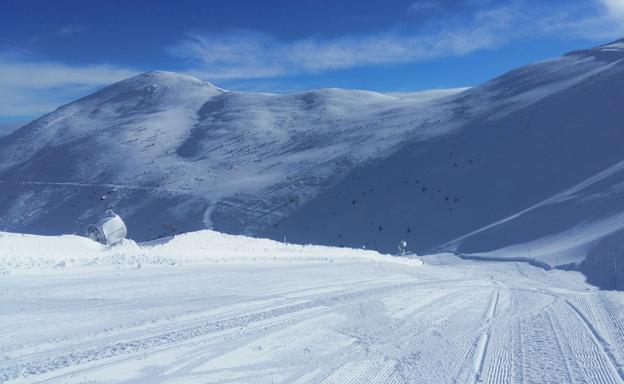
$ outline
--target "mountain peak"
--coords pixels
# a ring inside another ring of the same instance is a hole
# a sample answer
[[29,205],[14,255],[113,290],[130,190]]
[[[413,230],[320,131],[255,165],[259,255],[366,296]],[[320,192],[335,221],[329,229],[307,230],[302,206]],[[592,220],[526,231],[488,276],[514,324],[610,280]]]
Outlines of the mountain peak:
[[132,99],[137,100],[149,98],[154,100],[155,97],[165,103],[175,100],[189,99],[193,94],[200,98],[206,99],[226,91],[208,82],[186,75],[173,72],[159,71],[149,71],[117,82],[77,101],[90,100],[97,100],[99,103],[113,101],[126,101]]
[[125,84],[133,86],[150,85],[156,86],[161,85],[167,86],[170,85],[193,84],[210,87],[223,92],[223,89],[215,86],[211,83],[199,79],[195,77],[174,72],[156,70],[152,70],[121,81],[112,85],[121,84]]

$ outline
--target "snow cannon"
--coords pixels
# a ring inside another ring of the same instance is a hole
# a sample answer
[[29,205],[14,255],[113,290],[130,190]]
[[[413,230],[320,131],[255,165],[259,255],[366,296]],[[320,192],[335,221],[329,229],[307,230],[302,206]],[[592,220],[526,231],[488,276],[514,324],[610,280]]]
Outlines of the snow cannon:
[[105,245],[113,245],[119,243],[124,240],[127,234],[127,230],[125,224],[121,218],[110,209],[108,209],[104,218],[103,218],[96,224],[89,226],[87,230],[87,236],[91,239]]

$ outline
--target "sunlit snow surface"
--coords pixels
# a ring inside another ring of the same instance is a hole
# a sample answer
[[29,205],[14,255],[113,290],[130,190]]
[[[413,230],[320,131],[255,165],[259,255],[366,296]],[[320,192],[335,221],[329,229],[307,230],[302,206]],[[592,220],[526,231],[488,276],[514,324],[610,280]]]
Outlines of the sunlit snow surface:
[[0,297],[0,382],[13,383],[465,383],[622,383],[624,372],[624,296],[619,292],[600,291],[584,283],[581,274],[555,270],[547,271],[523,263],[466,261],[447,254],[424,256],[425,266],[416,259],[401,259],[368,251],[291,245],[206,231],[145,244],[126,243],[110,249],[77,236],[47,237],[2,233],[0,239],[1,282]]
[[45,236],[0,232],[0,269],[9,272],[15,270],[32,270],[56,268],[74,268],[104,266],[138,267],[153,264],[176,265],[190,262],[205,263],[294,261],[307,262],[321,261],[325,262],[358,260],[381,261],[409,265],[420,265],[421,261],[415,258],[395,257],[368,250],[282,243],[267,239],[256,239],[238,235],[229,235],[209,230],[204,230],[138,244],[131,240],[126,239],[112,246],[106,246],[87,238],[73,235],[59,236]]

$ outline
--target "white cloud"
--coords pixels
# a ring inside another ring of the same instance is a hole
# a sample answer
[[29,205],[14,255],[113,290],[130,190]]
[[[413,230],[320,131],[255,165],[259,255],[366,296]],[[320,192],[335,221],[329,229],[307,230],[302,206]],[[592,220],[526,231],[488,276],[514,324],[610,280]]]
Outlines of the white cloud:
[[68,25],[58,30],[56,33],[61,36],[69,36],[86,31],[87,29],[86,27],[79,25]]
[[[208,34],[192,33],[174,46],[168,48],[168,52],[187,61],[188,73],[209,80],[266,78],[344,69],[355,67],[414,62],[432,59],[459,56],[481,50],[495,48],[522,38],[537,38],[541,36],[573,37],[591,40],[612,39],[624,33],[624,23],[614,17],[620,7],[624,13],[624,0],[595,0],[589,3],[584,1],[568,3],[564,6],[527,0],[512,0],[503,5],[495,5],[479,0],[479,8],[474,1],[466,2],[465,14],[432,18],[414,30],[396,30],[379,34],[329,38],[313,37],[292,41],[282,41],[268,35],[251,31],[241,31],[225,34]],[[412,4],[415,10],[424,10],[436,6],[435,2],[422,0]],[[609,5],[606,9],[601,2]]]
[[30,37],[29,42],[37,44],[45,41],[50,39],[61,38],[67,38],[86,31],[89,29],[85,26],[79,25],[67,25],[57,30],[49,32],[44,34],[40,34],[34,35]]
[[446,31],[432,31],[422,34],[406,34],[398,31],[362,36],[349,36],[327,39],[313,37],[294,41],[281,41],[268,35],[249,31],[242,31],[226,34],[203,34],[193,33],[176,45],[168,48],[168,52],[176,56],[187,60],[190,67],[189,73],[209,80],[274,77],[304,73],[317,73],[325,71],[351,68],[360,66],[410,62],[435,58],[462,55],[479,50],[497,46],[501,41],[497,32],[506,20],[500,12],[483,12],[476,18]]
[[0,53],[0,107],[0,116],[8,117],[31,116],[39,115],[55,109],[60,105],[85,95],[99,87],[118,81],[136,74],[136,71],[107,65],[73,66],[50,62],[37,62],[6,53]]
[[408,7],[408,11],[412,13],[419,13],[432,10],[438,8],[439,4],[432,0],[420,0],[413,3]]

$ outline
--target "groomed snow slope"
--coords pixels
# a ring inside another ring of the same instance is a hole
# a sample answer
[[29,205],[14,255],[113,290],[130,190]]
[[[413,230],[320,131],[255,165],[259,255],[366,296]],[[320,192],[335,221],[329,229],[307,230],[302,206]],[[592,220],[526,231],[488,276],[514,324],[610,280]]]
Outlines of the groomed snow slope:
[[[99,245],[74,237],[50,238],[3,234],[1,249],[23,260],[41,260],[18,266],[13,260],[5,264],[6,274],[0,276],[0,382],[15,383],[340,383],[400,384],[405,383],[624,383],[624,298],[621,292],[600,291],[584,283],[579,273],[535,268],[525,263],[473,262],[446,255],[426,256],[424,266],[412,259],[409,265],[387,262],[396,259],[368,252],[323,248],[311,249],[202,231],[155,244],[142,245],[128,244],[111,251],[119,256],[109,260]],[[66,266],[52,266],[61,259]]]

